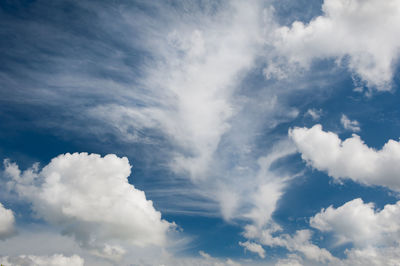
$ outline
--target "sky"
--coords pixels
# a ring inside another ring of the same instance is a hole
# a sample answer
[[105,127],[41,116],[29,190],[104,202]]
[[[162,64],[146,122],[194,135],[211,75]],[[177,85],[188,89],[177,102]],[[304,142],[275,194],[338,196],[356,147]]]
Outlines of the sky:
[[0,2],[0,205],[0,263],[7,266],[33,265],[37,266],[188,265],[220,266],[227,265],[344,265],[400,265],[400,66],[400,0],[230,0],[187,0],[145,1],[141,0],[83,1],[6,0]]

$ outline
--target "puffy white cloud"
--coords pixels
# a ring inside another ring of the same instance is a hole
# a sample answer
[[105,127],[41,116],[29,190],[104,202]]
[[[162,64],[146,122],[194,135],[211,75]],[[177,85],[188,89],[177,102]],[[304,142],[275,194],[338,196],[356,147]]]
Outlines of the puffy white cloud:
[[311,60],[317,58],[338,58],[339,63],[344,61],[352,71],[362,79],[370,88],[374,87],[380,90],[390,90],[393,72],[398,59],[400,48],[400,42],[397,37],[400,33],[400,0],[394,0],[383,1],[378,0],[325,0],[322,6],[323,14],[315,18],[306,24],[296,20],[290,27],[281,27],[276,32],[276,38],[275,47],[292,62],[295,62],[307,67]]
[[353,136],[343,141],[335,133],[322,131],[322,125],[316,125],[311,128],[294,128],[289,131],[289,135],[296,145],[303,159],[313,167],[321,171],[326,171],[328,175],[336,179],[349,178],[357,182],[367,185],[375,185],[384,186],[396,191],[400,191],[400,180],[399,176],[400,170],[400,143],[391,139],[383,146],[381,150],[376,150],[367,146],[358,135],[353,134]]
[[346,115],[342,114],[341,119],[341,123],[345,129],[350,130],[355,132],[359,132],[361,130],[360,127],[359,122],[355,120],[350,120]]
[[254,253],[259,254],[257,255],[261,258],[265,258],[265,251],[262,246],[256,243],[248,241],[244,242],[239,242],[239,245],[245,248],[245,250],[247,250]]
[[398,222],[400,218],[400,202],[393,204],[387,204],[381,211],[376,210],[372,203],[365,203],[359,198],[348,202],[337,208],[331,206],[325,209],[310,219],[310,225],[324,232],[333,232],[339,244],[347,243],[351,243],[358,247],[365,247],[371,245],[391,245],[397,242],[400,236],[400,226]]
[[371,203],[364,203],[361,199],[357,198],[337,208],[331,206],[325,209],[320,212],[310,219],[310,225],[315,228],[323,232],[331,233],[336,239],[336,245],[347,243],[352,244],[353,248],[345,251],[346,258],[332,265],[398,265],[400,262],[400,226],[398,222],[400,218],[400,201],[395,204],[386,204],[383,209],[379,210]]
[[15,231],[14,227],[15,219],[12,210],[8,209],[5,208],[1,202],[0,204],[0,239],[3,239],[8,237],[12,235]]
[[171,224],[161,219],[161,214],[154,209],[152,202],[146,199],[144,192],[136,189],[129,183],[127,179],[131,172],[131,167],[127,158],[120,158],[112,154],[102,157],[96,154],[78,153],[71,154],[67,153],[55,158],[40,171],[37,165],[21,173],[16,164],[5,160],[5,170],[11,179],[8,184],[22,197],[31,202],[33,209],[37,215],[49,223],[60,227],[64,233],[74,236],[81,245],[90,249],[96,254],[108,257],[112,259],[118,259],[124,254],[124,250],[119,246],[114,244],[114,240],[122,241],[139,246],[158,245],[164,245],[166,234]]
[[84,266],[84,261],[80,256],[74,255],[69,257],[59,254],[54,254],[56,255],[48,256],[23,255],[12,257],[7,256],[5,257],[0,257],[0,264],[8,266],[73,266]]

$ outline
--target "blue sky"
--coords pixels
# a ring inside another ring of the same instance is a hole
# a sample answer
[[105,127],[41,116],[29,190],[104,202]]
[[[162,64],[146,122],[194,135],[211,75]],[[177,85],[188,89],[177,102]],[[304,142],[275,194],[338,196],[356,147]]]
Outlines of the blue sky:
[[399,66],[400,2],[371,0],[277,1],[193,1],[18,1],[0,2],[0,156],[3,163],[0,175],[0,262],[5,265],[393,265],[399,264],[400,173]]

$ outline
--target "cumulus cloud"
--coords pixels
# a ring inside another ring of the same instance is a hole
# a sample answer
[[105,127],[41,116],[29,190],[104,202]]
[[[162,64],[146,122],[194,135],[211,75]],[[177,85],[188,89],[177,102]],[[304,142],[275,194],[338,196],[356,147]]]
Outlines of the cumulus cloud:
[[380,246],[397,243],[400,236],[400,226],[398,223],[400,216],[400,202],[386,205],[382,210],[376,210],[374,204],[370,203],[365,203],[359,198],[348,202],[337,208],[331,206],[325,209],[310,219],[310,225],[324,232],[333,232],[337,240],[337,244],[351,243],[358,247],[365,247],[371,245],[380,245]]
[[270,223],[267,227],[260,231],[255,226],[251,225],[246,226],[244,236],[258,242],[262,245],[272,247],[282,247],[287,249],[291,254],[286,258],[279,259],[275,265],[341,265],[345,266],[356,265],[397,265],[400,260],[399,252],[400,248],[399,236],[400,230],[398,223],[400,212],[400,202],[385,205],[383,209],[379,210],[371,203],[365,203],[360,199],[355,199],[337,208],[331,206],[322,210],[317,214],[310,218],[310,226],[323,232],[333,235],[336,240],[335,246],[350,243],[353,248],[345,250],[345,258],[341,259],[334,257],[327,249],[319,247],[311,241],[312,231],[307,229],[297,231],[292,235],[282,233],[282,228],[278,225],[274,223]]
[[373,203],[364,203],[362,199],[358,198],[341,205],[337,209],[330,205],[327,209],[322,209],[320,212],[310,219],[310,225],[315,228],[321,231],[333,234],[336,240],[336,245],[348,243],[352,244],[353,248],[345,251],[346,257],[335,265],[397,265],[400,260],[400,244],[399,240],[400,232],[400,227],[398,223],[400,216],[400,202],[385,205],[382,210],[378,210]]
[[59,254],[54,254],[56,255],[48,256],[23,255],[12,257],[7,256],[5,257],[0,257],[0,262],[2,265],[13,266],[72,266],[70,265],[77,266],[84,266],[84,260],[80,257],[78,255],[74,255],[69,257]]
[[303,160],[313,167],[321,171],[326,171],[328,175],[336,179],[348,178],[360,183],[367,185],[375,185],[384,186],[396,191],[400,191],[400,181],[399,177],[400,169],[400,143],[391,139],[383,146],[381,150],[376,150],[367,146],[358,135],[353,134],[353,136],[343,141],[334,132],[326,132],[322,130],[322,126],[318,124],[309,129],[307,128],[296,128],[289,130],[289,136],[294,142],[301,154]]
[[65,234],[72,235],[82,246],[92,250],[95,254],[115,259],[121,257],[125,252],[123,248],[113,244],[114,240],[124,241],[142,247],[150,245],[164,245],[166,234],[171,224],[162,219],[160,213],[154,209],[152,202],[146,199],[144,192],[134,188],[127,179],[131,172],[131,167],[127,158],[120,158],[112,154],[102,157],[98,154],[76,153],[72,154],[66,153],[52,159],[50,163],[40,170],[38,165],[21,172],[16,164],[5,160],[5,171],[11,179],[8,185],[22,197],[30,202],[35,213],[49,223],[61,228]]
[[361,130],[360,127],[359,122],[355,120],[350,120],[346,115],[342,114],[341,119],[341,121],[340,119],[342,125],[345,129],[350,130],[355,132],[359,132]]
[[14,214],[11,209],[6,209],[1,202],[0,205],[0,239],[3,239],[8,237],[12,235],[14,232],[15,231],[14,226],[15,221]]
[[322,6],[323,14],[313,19],[307,24],[296,20],[290,27],[282,27],[276,30],[276,38],[275,47],[292,62],[298,63],[306,68],[313,59],[337,58],[339,63],[344,62],[353,73],[361,78],[369,88],[375,88],[379,90],[390,90],[394,71],[398,59],[400,48],[400,43],[397,37],[400,33],[400,1],[396,0],[381,1],[377,0],[325,0]]

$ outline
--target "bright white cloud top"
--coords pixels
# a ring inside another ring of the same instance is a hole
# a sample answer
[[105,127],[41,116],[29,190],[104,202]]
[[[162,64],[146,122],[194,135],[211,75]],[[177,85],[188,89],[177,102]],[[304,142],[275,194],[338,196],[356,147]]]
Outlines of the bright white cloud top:
[[383,2],[379,0],[325,0],[322,6],[323,15],[316,17],[307,24],[297,21],[293,23],[291,27],[280,27],[276,32],[277,39],[275,45],[280,52],[292,62],[308,67],[312,59],[337,58],[339,65],[343,63],[366,83],[368,87],[380,90],[391,90],[393,74],[400,51],[400,42],[397,37],[400,33],[400,0],[390,0]]
[[9,185],[23,198],[31,202],[34,212],[50,224],[61,227],[64,232],[73,236],[83,246],[93,250],[97,254],[108,257],[117,257],[125,253],[122,247],[112,245],[113,240],[126,241],[138,246],[157,245],[164,245],[167,230],[172,225],[161,218],[161,213],[155,210],[152,202],[146,199],[144,192],[136,189],[129,183],[127,179],[131,172],[131,167],[127,158],[120,158],[112,154],[102,157],[98,154],[78,153],[71,154],[67,153],[55,158],[40,171],[37,164],[22,173],[15,163],[5,162],[5,170],[11,179]]
[[337,208],[331,206],[325,209],[310,219],[310,225],[324,232],[333,232],[337,239],[337,244],[351,243],[360,248],[364,248],[370,245],[381,246],[392,245],[399,242],[400,226],[398,222],[400,218],[400,202],[386,205],[382,210],[376,210],[373,203],[365,203],[359,198],[348,202]]
[[365,185],[374,185],[383,186],[396,191],[400,191],[400,143],[391,139],[383,146],[381,150],[376,150],[367,146],[358,135],[353,134],[353,136],[343,141],[335,133],[323,131],[322,125],[316,125],[311,128],[294,128],[289,131],[289,135],[297,147],[303,159],[311,166],[321,171],[326,171],[329,176],[339,180],[344,178],[348,178]]
[[400,258],[400,244],[399,240],[400,232],[400,227],[398,223],[400,216],[400,202],[385,205],[382,210],[377,210],[373,203],[365,203],[359,198],[348,202],[337,208],[330,206],[314,216],[310,220],[310,225],[315,228],[323,232],[332,233],[336,239],[336,244],[339,245],[347,243],[351,243],[354,247],[346,252],[348,257],[336,265],[397,265]]
[[12,235],[13,234],[15,229],[14,228],[15,218],[13,213],[12,210],[8,209],[5,208],[1,202],[0,205],[0,240],[8,237]]

